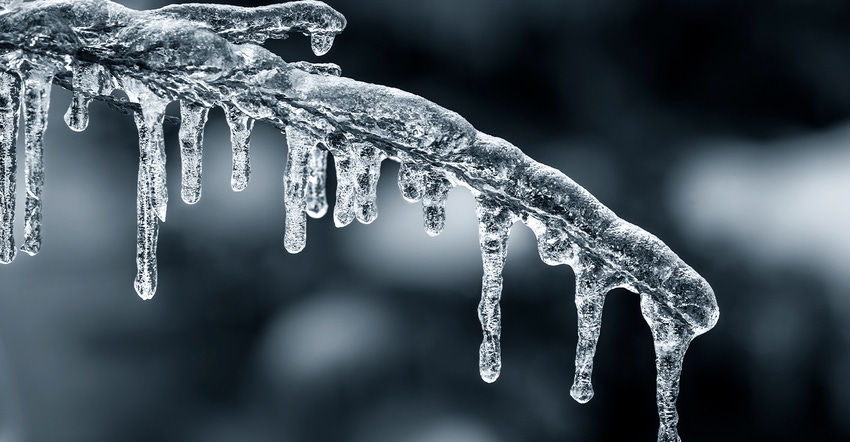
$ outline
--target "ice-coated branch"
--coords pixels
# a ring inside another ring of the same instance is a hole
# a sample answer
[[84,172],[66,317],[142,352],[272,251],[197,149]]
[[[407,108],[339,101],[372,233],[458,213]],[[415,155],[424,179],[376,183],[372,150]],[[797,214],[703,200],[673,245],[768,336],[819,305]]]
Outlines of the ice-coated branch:
[[[15,126],[20,111],[25,114],[27,193],[24,250],[34,255],[40,247],[42,166],[41,151],[51,82],[74,91],[66,121],[73,130],[86,129],[90,100],[104,100],[116,109],[133,113],[139,134],[137,293],[150,300],[156,289],[156,247],[159,223],[166,220],[165,152],[162,127],[168,102],[181,101],[182,198],[189,204],[200,199],[202,134],[208,110],[216,105],[225,109],[233,146],[232,188],[238,192],[249,184],[249,136],[255,119],[284,130],[289,148],[283,189],[286,212],[285,248],[295,254],[306,246],[307,215],[318,218],[327,212],[325,185],[327,154],[332,153],[338,175],[334,221],[340,228],[356,220],[370,224],[377,216],[375,191],[383,159],[399,161],[399,189],[406,200],[422,201],[425,230],[439,235],[445,222],[445,200],[450,189],[458,184],[469,188],[476,198],[484,273],[481,302],[478,311],[484,335],[480,351],[480,370],[483,380],[492,382],[500,375],[500,301],[508,235],[512,224],[520,219],[535,232],[541,259],[549,265],[569,264],[577,274],[576,299],[579,322],[575,380],[570,394],[580,403],[592,399],[592,367],[606,292],[622,286],[640,294],[642,315],[650,326],[655,344],[660,424],[659,440],[678,440],[676,402],[682,359],[692,338],[714,327],[719,312],[712,287],[658,238],[621,219],[563,173],[533,160],[507,141],[481,133],[459,115],[418,96],[396,89],[343,78],[337,65],[285,61],[257,44],[271,38],[285,38],[290,31],[308,34],[315,54],[325,54],[346,24],[344,17],[321,1],[300,1],[258,8],[195,4],[175,5],[152,11],[135,11],[105,0],[44,0],[0,3],[0,173],[0,261],[9,262],[14,258]],[[113,88],[125,90],[130,102],[111,97]]]

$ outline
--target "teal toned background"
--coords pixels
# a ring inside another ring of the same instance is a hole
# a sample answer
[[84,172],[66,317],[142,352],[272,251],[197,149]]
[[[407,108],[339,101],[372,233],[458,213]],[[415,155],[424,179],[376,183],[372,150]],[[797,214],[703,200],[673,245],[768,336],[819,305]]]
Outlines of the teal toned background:
[[[195,207],[180,202],[177,127],[166,126],[171,205],[159,239],[159,289],[153,301],[143,302],[133,293],[137,143],[133,119],[93,103],[90,128],[77,135],[61,121],[71,94],[55,87],[45,148],[44,247],[37,257],[22,256],[0,270],[0,410],[3,428],[30,441],[342,441],[365,442],[651,441],[657,430],[652,342],[635,295],[619,289],[608,296],[593,379],[597,396],[584,406],[569,398],[576,336],[573,272],[567,267],[548,267],[538,259],[532,233],[520,224],[513,229],[505,272],[502,377],[490,386],[477,377],[477,353],[481,335],[476,312],[481,274],[473,200],[465,189],[455,189],[449,197],[447,229],[432,239],[421,228],[420,206],[403,202],[396,185],[397,164],[384,163],[375,224],[335,229],[331,217],[309,221],[307,250],[293,257],[284,250],[282,173],[286,155],[285,138],[269,125],[258,124],[252,137],[252,180],[239,195],[229,189],[230,154],[228,132],[221,110],[212,110],[206,132],[203,197]],[[327,55],[317,60],[303,35],[266,45],[287,60],[327,61],[341,64],[344,76],[412,91],[462,115],[482,131],[509,140],[535,159],[564,171],[622,217],[657,235],[713,285],[722,311],[717,328],[694,341],[685,359],[680,400],[680,433],[687,442],[728,440],[827,441],[850,439],[850,202],[850,3],[838,0],[436,0],[417,2],[383,0],[329,1],[350,23]],[[124,1],[138,9],[160,7],[169,1]]]

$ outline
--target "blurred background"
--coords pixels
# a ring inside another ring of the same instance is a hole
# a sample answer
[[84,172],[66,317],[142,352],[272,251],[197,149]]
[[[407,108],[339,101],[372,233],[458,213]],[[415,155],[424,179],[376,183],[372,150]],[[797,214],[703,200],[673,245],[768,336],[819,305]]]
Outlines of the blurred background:
[[[597,396],[584,406],[570,399],[576,336],[573,274],[568,267],[548,267],[538,259],[532,232],[516,224],[510,240],[503,297],[503,372],[496,384],[485,384],[478,376],[480,262],[473,198],[462,188],[450,193],[446,231],[434,239],[423,232],[419,205],[404,202],[396,186],[397,164],[384,162],[376,223],[336,230],[330,216],[309,222],[307,250],[293,257],[284,250],[282,173],[286,155],[285,138],[269,125],[257,124],[252,137],[252,181],[244,193],[231,192],[229,135],[221,110],[212,110],[206,130],[203,197],[195,207],[180,202],[177,127],[166,126],[171,204],[159,240],[159,289],[152,302],[141,301],[133,292],[137,142],[133,120],[93,103],[90,128],[78,135],[61,121],[71,94],[55,87],[45,149],[44,246],[38,257],[22,256],[0,270],[0,412],[4,441],[342,441],[365,442],[652,441],[657,430],[652,340],[634,294],[619,289],[608,296],[593,378]],[[482,131],[508,139],[535,159],[564,171],[622,217],[657,235],[712,284],[722,311],[718,327],[693,342],[685,360],[679,401],[680,433],[685,441],[751,440],[828,441],[850,439],[850,107],[850,3],[840,0],[519,0],[331,0],[350,23],[328,55],[317,60],[303,35],[266,45],[285,59],[337,62],[349,78],[406,89],[457,112]],[[137,9],[161,7],[170,1],[122,1]]]

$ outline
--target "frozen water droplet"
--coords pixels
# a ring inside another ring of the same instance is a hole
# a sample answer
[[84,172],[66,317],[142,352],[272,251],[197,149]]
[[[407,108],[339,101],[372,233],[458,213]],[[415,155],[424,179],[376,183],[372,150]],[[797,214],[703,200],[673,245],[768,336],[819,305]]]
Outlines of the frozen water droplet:
[[313,53],[317,56],[321,56],[326,54],[330,50],[332,46],[334,41],[335,35],[331,33],[320,33],[315,33],[310,36],[311,42],[311,46]]

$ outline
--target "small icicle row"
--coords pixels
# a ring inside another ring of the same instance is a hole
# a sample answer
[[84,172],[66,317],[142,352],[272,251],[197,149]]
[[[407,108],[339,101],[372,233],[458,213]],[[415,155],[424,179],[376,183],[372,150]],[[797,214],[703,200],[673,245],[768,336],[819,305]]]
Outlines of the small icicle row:
[[451,183],[446,176],[444,172],[433,169],[430,169],[425,172],[422,198],[423,206],[424,227],[427,234],[431,236],[435,236],[441,233],[445,225],[445,205],[448,194],[452,187]]
[[80,63],[74,65],[73,70],[72,87],[73,85],[72,99],[68,109],[64,115],[64,120],[70,129],[80,132],[87,128],[89,121],[89,106],[92,100],[90,94],[101,95],[109,94],[113,88],[109,77],[101,65],[90,63]]
[[310,149],[308,157],[308,173],[306,193],[307,203],[306,211],[309,216],[313,218],[321,218],[327,212],[328,206],[326,195],[326,187],[327,151],[322,144],[317,144]]
[[14,241],[14,232],[16,180],[17,166],[16,161],[16,147],[20,109],[21,82],[18,76],[10,72],[0,72],[0,263],[7,264],[13,261],[17,252]]
[[478,316],[483,330],[483,339],[479,353],[479,368],[482,379],[489,383],[493,382],[498,378],[501,368],[501,350],[500,346],[501,324],[501,315],[499,303],[502,290],[502,271],[505,263],[507,251],[507,243],[511,227],[515,219],[514,215],[507,209],[481,195],[476,198],[478,204],[476,212],[479,220],[479,238],[482,255],[484,274],[482,280],[482,289],[481,300],[478,307]]
[[405,158],[400,158],[400,164],[398,178],[398,185],[401,193],[404,199],[409,202],[417,202],[422,198],[424,187],[424,182],[425,172],[422,166],[412,161]]
[[42,244],[42,191],[44,182],[43,147],[43,140],[48,121],[49,100],[53,76],[53,71],[25,61],[20,68],[20,72],[23,83],[23,107],[25,130],[25,173],[26,187],[24,239],[21,250],[31,255],[38,254]]
[[284,174],[284,186],[286,217],[284,245],[287,251],[294,254],[303,250],[306,244],[306,211],[307,201],[306,190],[309,165],[309,154],[318,142],[311,134],[298,127],[288,126],[285,131],[288,148],[287,161]]
[[203,131],[207,120],[209,108],[201,105],[184,101],[180,102],[181,123],[179,133],[181,160],[181,198],[188,204],[194,204],[198,202],[201,196],[202,163],[203,151]]
[[230,129],[230,135],[232,147],[232,167],[231,186],[234,191],[239,192],[244,190],[247,186],[250,175],[250,137],[254,122],[254,120],[249,117],[236,107],[231,105],[222,105],[225,112],[227,122]]
[[364,224],[371,224],[377,217],[377,186],[380,176],[380,169],[382,161],[386,158],[384,152],[377,148],[373,144],[366,142],[358,142],[353,145],[354,156],[356,163],[355,179],[356,187],[355,197],[356,203],[356,216],[359,221]]

